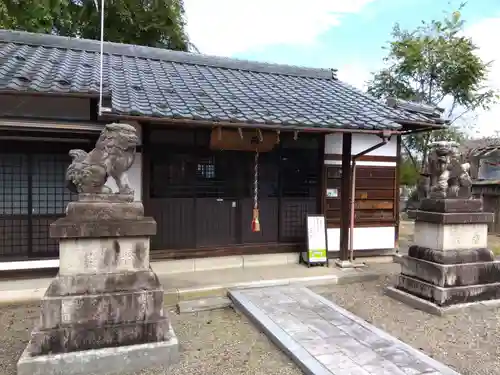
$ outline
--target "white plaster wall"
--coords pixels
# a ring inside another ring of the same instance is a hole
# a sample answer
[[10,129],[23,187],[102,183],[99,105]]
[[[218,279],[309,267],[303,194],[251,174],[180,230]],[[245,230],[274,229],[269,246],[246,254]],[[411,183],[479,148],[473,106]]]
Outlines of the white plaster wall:
[[[381,142],[383,140],[375,134],[352,134],[352,145],[351,154],[355,155]],[[342,155],[342,133],[333,133],[325,136],[325,154],[333,154]],[[388,143],[368,153],[367,155],[376,156],[388,156],[397,157],[397,136],[392,136]],[[396,162],[368,161],[358,161],[357,165],[390,166],[395,166]],[[326,160],[324,164],[341,165],[341,160]]]
[[[395,246],[395,227],[362,227],[358,228],[354,228],[354,233],[353,246],[354,250],[368,250],[389,249],[393,249]],[[340,251],[340,228],[328,228],[327,231],[328,251]]]
[[[134,197],[135,201],[142,201],[142,153],[136,153],[135,159],[133,164],[129,170],[128,175],[129,181],[131,186],[134,191]],[[135,127],[139,138],[139,145],[142,145],[142,129],[141,125],[134,121],[128,122],[127,123]],[[113,179],[109,178],[106,184],[113,192],[117,192],[118,189]]]
[[[135,201],[142,201],[142,153],[137,153],[133,164],[128,172],[128,176],[131,187],[134,189],[134,197]],[[113,192],[117,192],[118,188],[117,188],[116,184],[112,178],[109,178],[105,185],[111,188]]]

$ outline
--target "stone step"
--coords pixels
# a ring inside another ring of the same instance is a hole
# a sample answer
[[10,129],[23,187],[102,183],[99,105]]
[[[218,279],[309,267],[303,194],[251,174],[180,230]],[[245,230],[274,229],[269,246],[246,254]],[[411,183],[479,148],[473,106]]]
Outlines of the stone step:
[[131,292],[124,292],[101,294],[96,294],[56,297],[44,297],[41,302],[40,325],[42,329],[48,329],[75,324],[91,324],[95,325],[114,324],[150,320],[156,318],[162,315],[163,311],[163,303],[164,293],[163,289],[159,288],[154,290],[146,290]]
[[32,356],[48,354],[67,353],[71,352],[141,344],[163,341],[169,340],[169,319],[166,317],[161,317],[150,321],[144,321],[100,326],[85,324],[76,324],[71,326],[44,330],[37,327],[31,332],[31,339],[28,345],[28,351]]
[[232,302],[228,297],[224,297],[216,297],[204,298],[196,300],[182,301],[177,304],[177,308],[179,313],[191,313],[201,311],[205,311],[225,308],[231,306]]

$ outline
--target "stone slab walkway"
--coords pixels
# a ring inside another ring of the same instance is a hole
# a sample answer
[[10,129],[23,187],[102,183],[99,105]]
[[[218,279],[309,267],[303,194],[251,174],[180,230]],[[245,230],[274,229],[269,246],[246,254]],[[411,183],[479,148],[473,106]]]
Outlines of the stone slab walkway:
[[439,375],[459,375],[457,372],[366,322],[360,318],[304,287],[285,286],[253,289],[231,290],[229,294],[236,308],[243,312],[261,329],[265,332],[272,341],[292,358],[306,374],[323,375]]

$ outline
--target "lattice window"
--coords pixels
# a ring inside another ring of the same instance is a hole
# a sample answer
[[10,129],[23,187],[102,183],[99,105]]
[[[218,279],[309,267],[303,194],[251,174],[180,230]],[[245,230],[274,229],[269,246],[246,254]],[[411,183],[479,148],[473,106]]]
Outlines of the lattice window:
[[209,158],[204,158],[198,161],[197,168],[197,178],[202,179],[206,179],[211,180],[216,178],[214,159],[213,157],[207,157]]
[[316,214],[316,201],[314,198],[302,199],[287,198],[282,200],[281,210],[280,231],[281,241],[303,241],[306,231],[306,220],[307,214]]
[[26,155],[18,154],[0,154],[0,256],[21,256],[26,255],[29,251],[29,243],[28,238],[29,234],[28,221],[27,217],[28,213],[29,186],[28,181],[28,159]]
[[320,179],[320,164],[318,158],[318,150],[286,150],[282,150],[281,165],[282,197],[314,197],[318,195],[318,183]]
[[66,187],[65,176],[66,170],[71,161],[69,156],[65,155],[35,154],[32,158],[33,162],[32,167],[32,213],[35,215],[60,215],[64,214],[67,204],[74,199],[74,195]]

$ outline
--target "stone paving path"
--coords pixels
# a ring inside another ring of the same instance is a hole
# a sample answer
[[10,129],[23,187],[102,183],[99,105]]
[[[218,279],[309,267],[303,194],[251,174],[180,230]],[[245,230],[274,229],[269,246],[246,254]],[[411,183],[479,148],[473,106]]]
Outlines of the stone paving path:
[[296,362],[306,374],[323,375],[438,375],[459,375],[457,372],[373,326],[360,318],[304,287],[287,286],[238,290],[232,290],[229,294],[237,309],[243,312],[260,328],[268,335],[270,339]]

